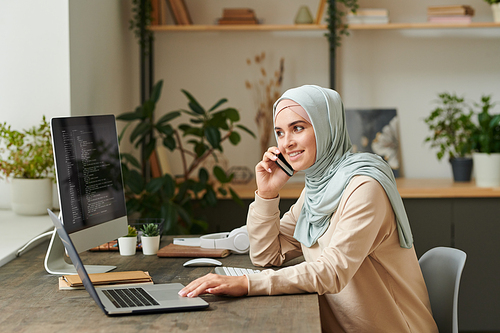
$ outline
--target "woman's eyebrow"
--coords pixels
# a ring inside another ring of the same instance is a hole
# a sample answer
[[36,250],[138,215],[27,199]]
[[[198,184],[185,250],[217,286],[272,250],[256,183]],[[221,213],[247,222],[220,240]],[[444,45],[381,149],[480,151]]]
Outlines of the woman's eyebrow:
[[[288,123],[288,127],[292,127],[298,124],[302,123],[307,124],[307,122],[302,120],[298,120],[293,122],[289,124]],[[275,130],[282,129],[279,127],[275,127]]]

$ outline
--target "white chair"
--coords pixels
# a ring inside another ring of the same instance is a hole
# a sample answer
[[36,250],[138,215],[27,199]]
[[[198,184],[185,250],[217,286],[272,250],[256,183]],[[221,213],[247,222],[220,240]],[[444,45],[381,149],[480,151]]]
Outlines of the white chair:
[[458,333],[458,299],[460,279],[466,260],[466,253],[458,249],[446,247],[436,247],[423,254],[419,260],[420,265],[427,288],[430,300],[432,312],[440,333]]

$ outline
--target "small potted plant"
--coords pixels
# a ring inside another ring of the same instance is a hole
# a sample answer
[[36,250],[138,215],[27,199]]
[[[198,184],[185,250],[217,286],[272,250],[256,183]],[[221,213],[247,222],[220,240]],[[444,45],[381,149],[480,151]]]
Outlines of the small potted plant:
[[433,110],[429,116],[424,120],[432,134],[425,138],[425,142],[430,142],[431,148],[438,148],[437,157],[439,161],[447,154],[452,166],[454,181],[470,181],[472,169],[472,159],[470,155],[472,146],[470,139],[472,133],[474,129],[474,125],[471,120],[472,112],[466,113],[463,111],[468,107],[463,98],[454,94],[444,93],[438,94],[440,105]]
[[480,112],[477,115],[477,125],[474,130],[472,136],[472,142],[474,166],[475,170],[476,185],[480,187],[500,187],[500,114],[490,114],[489,111],[494,107],[495,103],[491,103],[491,96],[482,96],[481,103],[475,103],[475,106],[480,108]]
[[52,186],[53,180],[49,177],[53,176],[54,164],[50,130],[50,127],[44,116],[41,124],[37,127],[35,126],[28,130],[19,131],[11,129],[11,126],[4,123],[0,125],[0,152],[3,158],[0,161],[0,176],[7,178],[12,177],[11,194],[11,200],[12,210],[16,213],[22,215],[40,215],[47,214],[47,208],[52,208]]
[[489,4],[490,4],[492,10],[494,21],[495,22],[500,22],[500,0],[484,0]]
[[153,223],[149,223],[142,227],[142,237],[141,235],[142,250],[144,255],[155,255],[159,249],[160,239],[159,229],[158,225]]
[[128,228],[128,233],[126,236],[120,237],[118,239],[118,243],[120,254],[123,256],[130,256],[135,255],[137,247],[137,231],[135,227],[129,225]]

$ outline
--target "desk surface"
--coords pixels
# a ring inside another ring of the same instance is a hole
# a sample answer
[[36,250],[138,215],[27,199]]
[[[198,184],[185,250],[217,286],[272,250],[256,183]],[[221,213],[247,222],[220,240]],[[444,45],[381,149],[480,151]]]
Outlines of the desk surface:
[[[25,254],[0,268],[0,283],[2,292],[0,296],[0,325],[2,332],[53,332],[57,331],[70,332],[90,331],[95,332],[129,332],[152,331],[181,332],[320,332],[319,304],[317,294],[233,298],[209,295],[202,296],[210,304],[209,308],[200,311],[114,317],[108,317],[104,314],[85,290],[58,291],[57,277],[46,273],[43,267],[43,259],[49,242],[44,242]],[[118,266],[117,270],[140,270],[149,271],[155,283],[179,282],[185,285],[195,278],[213,271],[212,267],[183,268],[182,264],[189,258],[159,258],[155,256],[145,256],[139,253],[131,257],[123,257],[115,252],[86,252],[81,254],[84,264],[110,264]],[[231,255],[220,260],[227,266],[252,267],[248,255]],[[163,236],[161,247],[169,244]]]

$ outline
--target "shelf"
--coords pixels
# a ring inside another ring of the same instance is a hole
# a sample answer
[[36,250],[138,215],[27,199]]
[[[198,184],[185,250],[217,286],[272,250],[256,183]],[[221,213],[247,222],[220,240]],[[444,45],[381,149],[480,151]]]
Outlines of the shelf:
[[151,26],[150,29],[155,32],[160,32],[164,31],[173,32],[190,32],[213,31],[299,31],[322,30],[326,30],[326,25],[307,24],[299,25],[278,25],[258,24],[253,25],[178,25],[173,25]]
[[[215,31],[307,31],[328,30],[326,25],[307,24],[299,25],[279,25],[257,24],[255,25],[182,25],[184,26],[170,25],[153,26],[149,28],[155,32],[192,32]],[[417,23],[399,23],[377,24],[353,24],[349,26],[349,30],[393,30],[416,29],[439,29],[462,28],[500,28],[500,23],[492,22],[474,22],[469,24],[445,23],[439,23],[419,22]]]

